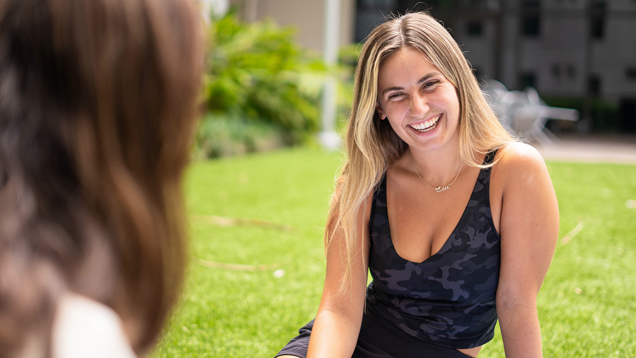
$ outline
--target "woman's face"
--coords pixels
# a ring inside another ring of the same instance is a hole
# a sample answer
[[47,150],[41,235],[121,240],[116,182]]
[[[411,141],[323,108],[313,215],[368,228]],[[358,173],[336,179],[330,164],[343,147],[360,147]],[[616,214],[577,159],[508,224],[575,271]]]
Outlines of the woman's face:
[[422,53],[410,47],[404,47],[392,55],[381,65],[379,74],[377,108],[381,118],[388,119],[391,126],[398,136],[407,143],[412,150],[432,150],[441,148],[447,145],[458,145],[459,141],[458,127],[460,107],[456,89],[441,73],[438,68],[425,59]]

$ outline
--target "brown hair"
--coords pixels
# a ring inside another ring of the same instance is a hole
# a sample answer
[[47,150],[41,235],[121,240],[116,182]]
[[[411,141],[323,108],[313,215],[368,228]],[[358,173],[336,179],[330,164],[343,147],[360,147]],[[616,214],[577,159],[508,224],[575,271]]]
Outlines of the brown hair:
[[199,15],[190,0],[2,0],[0,4],[0,200],[0,358],[19,355],[31,341],[44,341],[43,353],[49,351],[51,327],[58,299],[66,291],[72,291],[108,305],[121,317],[128,337],[137,353],[146,352],[155,341],[181,290],[185,260],[185,249],[181,186],[183,171],[188,161],[202,64]]
[[[482,167],[478,156],[515,141],[501,125],[486,101],[463,53],[448,31],[435,19],[426,13],[419,12],[399,16],[376,27],[367,38],[360,55],[355,75],[353,104],[345,139],[347,158],[342,175],[335,184],[341,188],[335,191],[328,220],[341,230],[345,238],[344,262],[349,262],[361,249],[354,246],[357,229],[363,224],[357,220],[359,211],[365,198],[371,193],[390,164],[401,157],[408,147],[386,121],[381,120],[376,110],[379,71],[382,63],[400,49],[410,47],[422,53],[425,58],[439,69],[446,79],[450,81],[456,89],[460,105],[459,123],[460,145],[460,156],[463,162],[474,167]],[[345,287],[350,275],[350,265],[345,270],[341,288]],[[331,240],[328,230],[325,235],[326,247]]]

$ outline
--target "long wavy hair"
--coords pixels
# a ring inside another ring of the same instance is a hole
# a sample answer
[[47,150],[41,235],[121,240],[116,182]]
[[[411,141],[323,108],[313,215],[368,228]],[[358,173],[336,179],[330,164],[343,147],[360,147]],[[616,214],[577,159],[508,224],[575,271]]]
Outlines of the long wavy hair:
[[[408,148],[407,144],[395,133],[388,122],[381,120],[376,110],[379,70],[383,62],[400,49],[407,47],[416,49],[450,81],[456,89],[460,104],[459,125],[459,151],[461,160],[466,164],[475,167],[482,167],[480,156],[494,149],[499,148],[515,140],[502,126],[486,101],[468,63],[459,47],[447,30],[436,20],[426,13],[411,13],[395,18],[376,27],[367,38],[361,52],[355,74],[354,97],[345,140],[347,158],[342,174],[336,182],[337,187],[332,199],[327,228],[334,227],[344,235],[345,249],[342,253],[349,264],[346,268],[341,288],[345,287],[350,278],[352,257],[360,252],[360,248],[355,247],[355,236],[363,224],[358,218],[365,199],[370,195],[381,179],[389,164],[400,158]],[[332,237],[328,228],[324,238],[328,247]]]
[[195,123],[202,59],[200,15],[190,0],[1,0],[0,5],[0,357],[20,356],[38,342],[42,356],[50,356],[51,326],[60,297],[68,291],[83,295],[111,307],[121,318],[128,338],[137,354],[147,352],[156,340],[181,290],[186,254],[181,186],[183,171],[189,159],[189,149]]

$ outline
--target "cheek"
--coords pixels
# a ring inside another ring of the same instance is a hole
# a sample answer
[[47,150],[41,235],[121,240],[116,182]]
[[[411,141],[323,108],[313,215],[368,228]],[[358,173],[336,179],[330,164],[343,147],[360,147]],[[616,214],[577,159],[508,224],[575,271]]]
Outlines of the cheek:
[[391,128],[394,133],[400,138],[405,141],[408,137],[407,133],[408,129],[404,127],[402,121],[398,120],[388,120],[387,123]]
[[455,98],[453,102],[453,105],[454,109],[458,116],[460,115],[460,111],[461,105],[460,107],[459,99],[457,98]]
[[388,117],[388,122],[393,131],[398,132],[401,130],[401,126],[394,116],[392,120],[391,117]]
[[454,95],[448,95],[450,96],[445,96],[445,98],[443,98],[443,104],[449,111],[454,112],[458,117],[459,115],[459,110],[460,106],[458,98]]
[[406,106],[401,103],[392,103],[389,105],[385,106],[386,110],[385,113],[389,119],[396,120],[401,120],[404,116],[405,114],[408,110],[408,106]]

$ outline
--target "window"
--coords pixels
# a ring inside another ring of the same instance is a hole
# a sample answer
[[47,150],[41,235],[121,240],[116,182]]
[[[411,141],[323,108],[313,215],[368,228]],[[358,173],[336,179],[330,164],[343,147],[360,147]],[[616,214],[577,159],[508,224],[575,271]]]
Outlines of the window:
[[576,76],[576,67],[572,64],[568,64],[567,67],[567,74],[569,78],[574,79]]
[[623,98],[619,100],[619,119],[618,128],[620,132],[626,133],[636,133],[636,98]]
[[358,0],[357,3],[357,8],[360,9],[373,9],[393,6],[393,1],[389,0]]
[[540,18],[541,6],[541,2],[538,0],[523,0],[521,7],[521,31],[522,35],[529,37],[538,37],[540,34],[541,16]]
[[601,90],[601,80],[599,76],[595,75],[590,75],[589,79],[588,80],[588,90],[591,95],[596,97],[600,96]]
[[482,21],[478,20],[469,20],[467,24],[467,34],[470,36],[481,36],[483,32],[483,30]]
[[355,31],[354,39],[358,42],[363,41],[367,36],[371,30],[381,23],[387,20],[386,16],[395,10],[395,4],[397,0],[356,0]]
[[523,89],[527,87],[532,87],[536,88],[536,76],[534,72],[530,71],[527,72],[523,73],[522,73],[520,77],[520,88]]
[[551,70],[553,77],[558,78],[562,77],[561,76],[561,67],[560,65],[555,63],[555,64],[552,65]]
[[594,39],[602,39],[604,35],[605,22],[606,14],[606,8],[607,8],[605,0],[593,0],[590,5],[590,37]]

